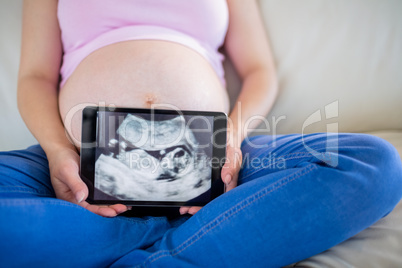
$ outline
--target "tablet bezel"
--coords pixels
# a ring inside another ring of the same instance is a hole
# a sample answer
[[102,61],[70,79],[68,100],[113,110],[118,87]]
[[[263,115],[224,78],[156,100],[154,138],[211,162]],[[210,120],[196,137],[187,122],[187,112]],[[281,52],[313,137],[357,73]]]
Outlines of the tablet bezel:
[[[226,156],[226,143],[227,121],[227,115],[222,112],[199,111],[183,110],[171,110],[155,109],[112,107],[88,106],[83,109],[82,116],[82,124],[80,168],[80,174],[82,179],[87,185],[89,192],[88,197],[86,201],[91,204],[109,205],[116,204],[122,204],[132,206],[174,207],[185,206],[203,206],[225,192],[225,186],[220,176],[222,167]],[[189,201],[184,202],[168,201],[108,200],[94,200],[94,194],[95,190],[94,185],[95,167],[96,149],[98,144],[96,139],[98,130],[97,126],[98,122],[98,112],[114,112],[136,114],[136,113],[149,114],[184,115],[195,116],[213,116],[213,144],[212,155],[213,159],[219,159],[218,163],[213,164],[211,170],[211,181],[210,198],[207,202]]]

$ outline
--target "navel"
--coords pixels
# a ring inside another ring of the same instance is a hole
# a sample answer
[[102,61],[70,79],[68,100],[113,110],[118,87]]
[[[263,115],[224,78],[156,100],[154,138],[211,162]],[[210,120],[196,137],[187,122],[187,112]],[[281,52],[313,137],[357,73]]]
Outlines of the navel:
[[145,105],[147,108],[151,108],[151,105],[156,103],[157,101],[157,97],[156,95],[152,93],[149,93],[145,95]]

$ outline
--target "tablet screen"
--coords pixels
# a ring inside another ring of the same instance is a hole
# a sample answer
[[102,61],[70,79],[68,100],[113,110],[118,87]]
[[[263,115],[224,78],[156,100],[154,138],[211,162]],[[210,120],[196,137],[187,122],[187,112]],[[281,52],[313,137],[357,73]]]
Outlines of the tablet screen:
[[121,112],[98,111],[97,130],[97,145],[95,154],[94,199],[103,200],[152,201],[163,201],[186,202],[192,200],[206,202],[210,200],[211,186],[211,162],[213,155],[213,144],[212,140],[214,125],[213,116],[182,115],[172,114],[139,113],[133,114]]
[[205,205],[213,199],[224,193],[224,186],[220,174],[225,161],[227,120],[226,114],[219,112],[195,111],[181,111],[171,110],[104,107],[88,106],[83,111],[80,175],[83,180],[88,186],[89,194],[87,201],[93,204],[115,204],[119,203],[136,206],[192,206]]

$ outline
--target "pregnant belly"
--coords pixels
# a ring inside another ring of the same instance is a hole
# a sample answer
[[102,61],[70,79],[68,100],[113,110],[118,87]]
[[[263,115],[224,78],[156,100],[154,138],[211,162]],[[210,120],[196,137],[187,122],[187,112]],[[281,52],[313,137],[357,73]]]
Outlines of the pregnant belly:
[[85,106],[90,105],[143,108],[152,108],[189,110],[220,111],[228,113],[229,107],[229,102],[226,90],[222,85],[214,70],[204,58],[196,52],[184,46],[172,42],[148,40],[137,40],[118,43],[104,47],[92,53],[82,61],[60,91],[59,98],[59,104],[60,114],[67,132],[74,143],[78,146],[81,138],[81,120],[82,110]]

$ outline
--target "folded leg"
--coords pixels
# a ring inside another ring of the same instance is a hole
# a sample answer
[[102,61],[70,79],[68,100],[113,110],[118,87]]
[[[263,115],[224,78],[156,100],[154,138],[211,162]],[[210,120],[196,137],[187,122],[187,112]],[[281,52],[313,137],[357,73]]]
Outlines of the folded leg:
[[156,241],[161,239],[166,232],[175,224],[180,224],[180,219],[173,222],[164,217],[129,218],[124,217],[106,218],[99,216],[77,205],[56,198],[50,182],[48,164],[45,153],[40,146],[34,146],[24,150],[5,152],[0,152],[0,239],[1,243],[0,258],[2,267],[106,267],[121,257],[135,249],[148,248]]
[[[277,137],[261,136],[253,138],[254,145],[243,143],[242,149],[245,156],[249,152],[249,159],[260,159],[264,165],[248,166],[244,165],[240,175],[240,186],[211,202],[181,226],[168,232],[152,246],[145,250],[134,250],[115,263],[116,267],[137,263],[141,259],[146,259],[139,267],[186,267],[190,266],[213,267],[280,267],[306,258],[319,253],[341,242],[366,228],[391,211],[402,197],[402,165],[396,150],[388,143],[374,136],[355,134],[312,134],[303,136],[299,135],[289,135]],[[277,165],[272,164],[272,156],[284,162]]]

